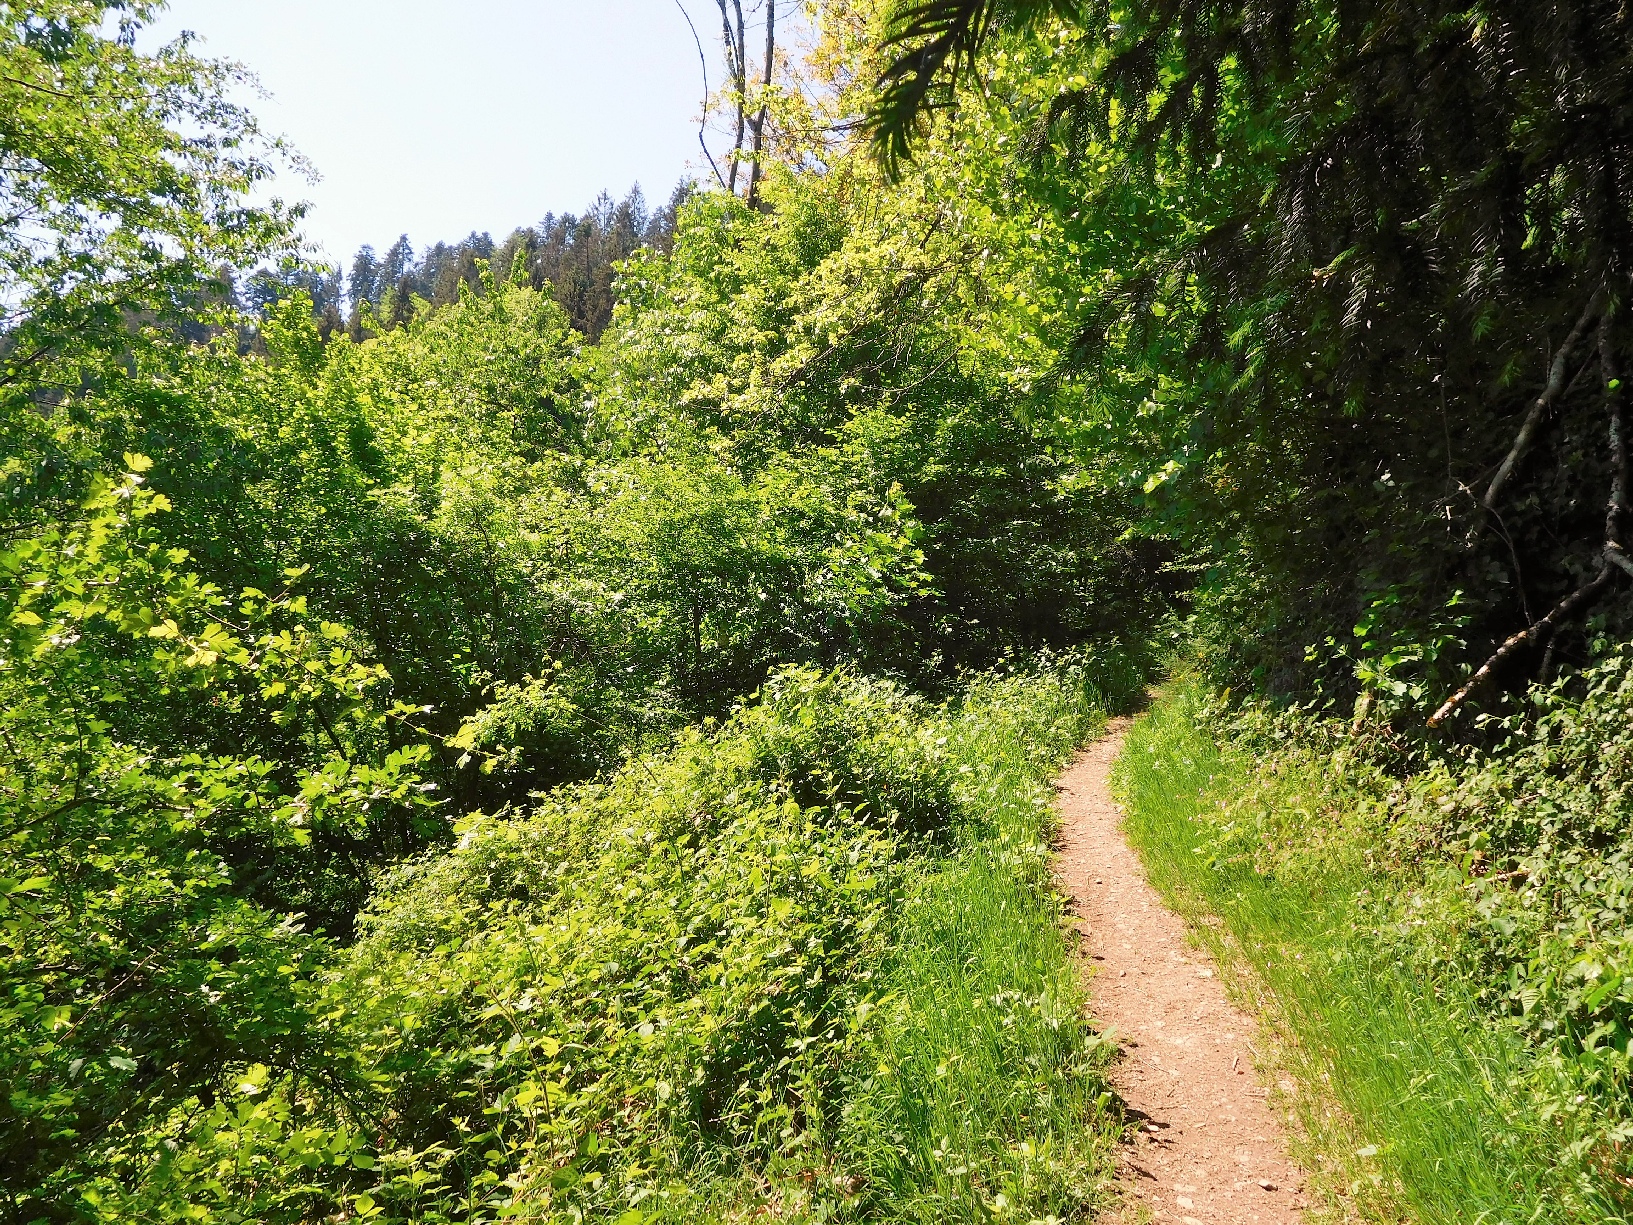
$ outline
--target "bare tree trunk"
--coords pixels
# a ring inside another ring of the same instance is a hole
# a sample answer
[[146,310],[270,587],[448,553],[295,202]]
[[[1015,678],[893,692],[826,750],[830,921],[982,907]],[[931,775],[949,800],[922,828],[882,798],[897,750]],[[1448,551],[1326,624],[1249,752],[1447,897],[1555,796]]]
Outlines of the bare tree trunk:
[[751,207],[757,203],[757,188],[762,175],[762,155],[764,148],[764,132],[768,114],[769,99],[774,70],[776,0],[766,0],[766,40],[760,106],[753,124],[753,160],[747,198]]
[[731,80],[735,97],[735,139],[728,174],[727,189],[734,194],[746,133],[746,102],[747,78],[744,21],[741,0],[717,0],[722,19],[723,37],[726,51],[728,74]]

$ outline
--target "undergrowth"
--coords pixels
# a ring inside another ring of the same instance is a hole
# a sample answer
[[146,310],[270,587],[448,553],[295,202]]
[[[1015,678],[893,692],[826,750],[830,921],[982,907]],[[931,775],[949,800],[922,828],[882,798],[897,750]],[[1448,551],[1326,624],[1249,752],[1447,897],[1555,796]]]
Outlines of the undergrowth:
[[559,789],[522,811],[466,821],[457,848],[397,869],[362,918],[359,938],[308,997],[306,1065],[244,1068],[233,1087],[177,1116],[174,1141],[155,1167],[86,1189],[85,1207],[101,1219],[305,1220],[617,1222],[735,1220],[764,1214],[795,1221],[1038,1221],[1083,1219],[1105,1177],[1115,1123],[1048,879],[1049,777],[1102,718],[1098,694],[1082,662],[977,677],[955,701],[934,705],[886,681],[789,668],[725,723],[688,732],[670,750],[635,760],[606,782]]
[[1628,726],[1626,664],[1614,659],[1589,676],[1586,701],[1540,694],[1538,717],[1516,721],[1502,753],[1426,761],[1401,754],[1386,730],[1252,705],[1231,712],[1193,684],[1177,683],[1132,731],[1114,777],[1129,814],[1127,828],[1155,883],[1224,959],[1247,968],[1285,1041],[1280,1056],[1303,1084],[1297,1100],[1329,1181],[1371,1216],[1488,1225],[1626,1219],[1626,1022],[1624,889],[1628,837],[1618,762]]

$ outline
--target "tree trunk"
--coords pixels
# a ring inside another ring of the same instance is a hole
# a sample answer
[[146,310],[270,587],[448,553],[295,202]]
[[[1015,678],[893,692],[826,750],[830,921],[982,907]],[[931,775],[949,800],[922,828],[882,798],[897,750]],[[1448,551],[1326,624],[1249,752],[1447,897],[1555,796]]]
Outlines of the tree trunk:
[[[725,0],[717,0],[721,15],[728,70],[735,98],[735,138],[728,174],[727,189],[734,194],[746,133],[746,101],[747,79],[744,21],[741,0]],[[732,21],[735,14],[735,29]]]
[[768,115],[769,96],[774,71],[776,1],[766,0],[766,39],[760,105],[753,127],[753,157],[747,201],[752,206],[758,203],[758,185],[762,175],[762,154],[764,147],[764,130]]

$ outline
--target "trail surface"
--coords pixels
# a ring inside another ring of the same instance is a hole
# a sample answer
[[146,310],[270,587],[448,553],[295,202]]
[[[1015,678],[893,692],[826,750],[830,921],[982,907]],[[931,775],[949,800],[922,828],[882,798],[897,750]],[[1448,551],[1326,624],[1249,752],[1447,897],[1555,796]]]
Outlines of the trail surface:
[[1256,1025],[1227,999],[1210,957],[1188,943],[1183,921],[1164,905],[1120,831],[1121,813],[1108,792],[1109,768],[1120,750],[1126,721],[1118,720],[1060,779],[1061,850],[1056,863],[1057,883],[1072,901],[1091,975],[1089,985],[1096,1022],[1124,1048],[1111,1080],[1141,1128],[1119,1158],[1125,1221],[1139,1221],[1143,1205],[1154,1222],[1190,1225],[1292,1225],[1302,1221],[1302,1175],[1289,1158],[1282,1126],[1269,1107],[1248,1046]]

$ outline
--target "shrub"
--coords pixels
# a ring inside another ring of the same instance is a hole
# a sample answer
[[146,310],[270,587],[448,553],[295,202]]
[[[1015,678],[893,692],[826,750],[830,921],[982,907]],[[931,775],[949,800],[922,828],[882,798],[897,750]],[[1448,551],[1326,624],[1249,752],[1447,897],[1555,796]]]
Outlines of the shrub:
[[249,1066],[212,1106],[178,1118],[178,1148],[103,1214],[301,1221],[344,1210],[362,1218],[423,1221],[717,1219],[769,1207],[796,1220],[1024,1219],[1079,1212],[1105,1170],[1104,1088],[1047,877],[1048,776],[1092,724],[1096,707],[1082,665],[975,678],[959,701],[936,706],[885,681],[791,667],[773,675],[755,701],[596,782],[557,789],[524,810],[468,819],[454,848],[396,869],[360,921],[360,938],[306,994],[308,1059],[291,1071]]

